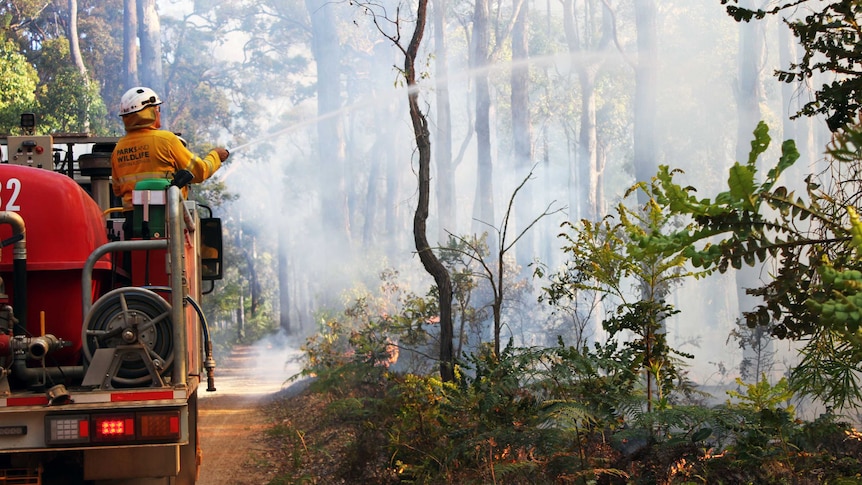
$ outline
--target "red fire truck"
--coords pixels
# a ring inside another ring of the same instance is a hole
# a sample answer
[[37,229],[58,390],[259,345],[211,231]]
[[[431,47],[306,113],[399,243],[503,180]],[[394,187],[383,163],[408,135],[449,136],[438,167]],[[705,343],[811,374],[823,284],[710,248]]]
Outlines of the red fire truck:
[[0,145],[5,145],[5,157],[0,164],[0,375],[0,484],[194,484],[200,463],[197,426],[197,389],[205,378],[207,391],[214,391],[212,346],[200,301],[222,275],[221,223],[206,206],[182,198],[181,181],[147,180],[136,187],[131,221],[111,207],[115,201],[110,186],[110,156],[117,139],[75,134],[46,136],[30,134],[0,137]]

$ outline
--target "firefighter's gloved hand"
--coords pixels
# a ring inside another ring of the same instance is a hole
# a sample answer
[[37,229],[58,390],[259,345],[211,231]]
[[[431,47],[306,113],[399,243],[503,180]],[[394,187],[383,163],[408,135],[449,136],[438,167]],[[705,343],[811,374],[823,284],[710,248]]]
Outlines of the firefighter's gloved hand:
[[218,155],[221,162],[223,162],[228,158],[230,154],[228,150],[220,147],[221,148],[215,148],[214,150],[217,154]]

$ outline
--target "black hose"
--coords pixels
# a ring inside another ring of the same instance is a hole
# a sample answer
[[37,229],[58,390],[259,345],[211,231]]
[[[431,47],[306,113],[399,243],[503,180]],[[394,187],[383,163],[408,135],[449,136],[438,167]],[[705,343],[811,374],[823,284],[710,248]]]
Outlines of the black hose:
[[216,364],[213,357],[212,342],[210,338],[208,326],[205,315],[200,307],[195,300],[187,296],[186,299],[192,306],[198,314],[200,320],[205,342],[205,356],[204,367],[207,372],[207,392],[213,392],[217,390],[214,384],[214,371]]

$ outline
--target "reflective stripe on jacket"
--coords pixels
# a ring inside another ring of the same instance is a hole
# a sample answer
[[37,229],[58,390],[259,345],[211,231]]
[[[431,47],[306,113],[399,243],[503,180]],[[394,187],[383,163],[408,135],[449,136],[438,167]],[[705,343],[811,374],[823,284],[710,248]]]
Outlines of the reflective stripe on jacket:
[[[171,132],[150,127],[143,127],[129,132],[119,140],[112,154],[112,181],[114,194],[123,198],[123,206],[125,210],[132,210],[132,192],[137,182],[144,179],[161,178],[172,178],[174,173],[184,169],[190,171],[194,176],[193,183],[200,183],[210,177],[222,164],[217,152],[212,151],[203,159],[190,152],[182,143],[178,136]],[[182,193],[188,194],[185,188]]]

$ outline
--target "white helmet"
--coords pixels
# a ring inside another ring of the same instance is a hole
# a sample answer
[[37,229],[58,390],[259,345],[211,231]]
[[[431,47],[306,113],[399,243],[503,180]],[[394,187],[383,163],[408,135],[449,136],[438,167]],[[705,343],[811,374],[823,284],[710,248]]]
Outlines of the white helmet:
[[120,117],[137,112],[149,106],[153,106],[160,105],[162,102],[156,92],[149,88],[145,87],[135,87],[130,89],[122,96],[120,104]]

